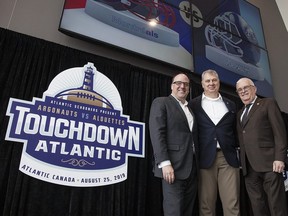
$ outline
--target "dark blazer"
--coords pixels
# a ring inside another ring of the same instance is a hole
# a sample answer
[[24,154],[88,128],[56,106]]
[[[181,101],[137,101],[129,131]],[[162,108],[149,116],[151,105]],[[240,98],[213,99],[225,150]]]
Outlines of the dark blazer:
[[273,167],[272,165],[274,160],[285,161],[287,154],[287,141],[285,125],[279,108],[275,100],[270,98],[260,99],[262,98],[257,98],[254,104],[250,110],[248,116],[248,120],[244,126],[242,127],[240,122],[240,118],[243,111],[244,107],[238,112],[237,117],[237,128],[240,147],[240,153],[243,172],[243,176],[247,174],[245,155],[246,155],[253,169],[257,172],[273,172]]
[[193,146],[193,142],[197,151],[198,151],[197,132],[197,127],[193,113],[191,112],[194,118],[194,122],[192,132],[190,131],[187,119],[178,101],[171,95],[167,97],[161,97],[154,99],[151,108],[149,122],[150,136],[154,153],[154,175],[157,177],[162,177],[162,169],[158,168],[158,164],[169,159],[173,167],[176,179],[184,179],[188,178],[193,166]]
[[227,162],[231,166],[235,167],[239,167],[239,160],[237,156],[237,151],[238,143],[237,145],[236,120],[236,107],[235,103],[228,99],[224,97],[222,97],[228,111],[216,125],[212,121],[201,106],[202,94],[189,102],[189,105],[195,115],[198,126],[199,136],[199,166],[203,169],[211,167],[216,157],[217,149],[217,141],[218,141]]

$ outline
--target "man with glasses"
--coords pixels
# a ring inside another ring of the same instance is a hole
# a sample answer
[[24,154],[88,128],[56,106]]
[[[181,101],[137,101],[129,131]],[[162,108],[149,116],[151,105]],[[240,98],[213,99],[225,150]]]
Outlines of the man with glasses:
[[239,197],[240,199],[240,185],[239,162],[237,155],[236,120],[236,106],[234,102],[224,97],[219,93],[220,81],[217,72],[209,69],[202,73],[202,79],[201,83],[204,90],[203,94],[193,99],[189,104],[195,115],[198,126],[199,136],[199,159],[200,163],[199,182],[199,216],[217,216],[216,207],[218,192],[222,202],[223,212],[225,216],[240,216]]
[[246,188],[250,199],[254,216],[288,216],[286,197],[282,173],[285,165],[284,162],[287,155],[287,142],[285,124],[283,120],[278,106],[275,100],[270,98],[260,98],[256,96],[257,89],[252,80],[247,78],[240,78],[236,84],[236,91],[245,106],[238,112],[237,119],[237,128],[240,147],[240,153],[241,161]]
[[188,107],[188,103],[186,99],[190,89],[189,87],[190,83],[187,74],[179,73],[172,79],[171,88],[171,94],[167,97],[159,97],[154,100],[151,107],[149,122],[150,135],[154,153],[154,166],[153,170],[156,177],[162,178],[163,200],[163,210],[165,216],[192,216],[194,204],[197,192],[197,170],[196,155],[198,147],[197,140],[197,129],[194,115]]

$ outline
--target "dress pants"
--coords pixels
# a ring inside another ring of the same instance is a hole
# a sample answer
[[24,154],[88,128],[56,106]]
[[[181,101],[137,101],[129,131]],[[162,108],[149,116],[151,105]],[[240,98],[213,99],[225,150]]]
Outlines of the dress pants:
[[208,169],[200,169],[199,184],[199,216],[216,216],[216,205],[218,194],[218,189],[222,205],[224,216],[240,216],[240,177],[239,168],[235,168],[229,165],[226,160],[224,156],[222,151],[218,151],[216,158],[212,166]]
[[193,209],[197,194],[197,187],[198,183],[197,176],[197,171],[195,163],[193,163],[192,171],[191,171],[190,175],[187,179],[181,180],[177,179],[177,176],[173,184],[169,184],[163,179],[162,178],[163,200],[163,206],[164,216],[192,216],[193,214]]
[[254,216],[288,216],[286,197],[283,177],[282,173],[268,172],[258,172],[254,171],[248,161],[246,160],[248,174],[244,177],[247,192],[249,196]]

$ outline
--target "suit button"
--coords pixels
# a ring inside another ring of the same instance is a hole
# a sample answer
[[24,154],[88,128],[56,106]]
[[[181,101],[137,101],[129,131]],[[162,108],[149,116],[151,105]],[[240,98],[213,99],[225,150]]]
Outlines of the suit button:
[[244,129],[242,132],[243,134],[247,132],[245,131]]
[[217,138],[214,138],[214,140],[217,140]]

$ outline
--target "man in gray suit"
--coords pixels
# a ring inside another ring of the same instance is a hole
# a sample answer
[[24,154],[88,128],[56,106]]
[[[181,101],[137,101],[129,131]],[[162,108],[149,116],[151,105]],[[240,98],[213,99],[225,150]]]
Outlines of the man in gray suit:
[[154,175],[162,179],[163,201],[163,210],[165,216],[192,216],[194,204],[197,192],[197,171],[196,154],[198,146],[197,141],[196,123],[192,111],[188,108],[186,98],[189,93],[190,81],[186,74],[181,73],[173,77],[171,87],[172,93],[167,97],[160,97],[155,99],[152,104],[150,112],[149,125],[150,133],[154,154]]
[[287,155],[287,140],[285,126],[278,106],[275,100],[270,98],[266,98],[262,99],[256,96],[257,89],[252,80],[246,78],[242,78],[236,82],[236,90],[240,98],[245,106],[238,112],[237,119],[237,128],[240,147],[242,168],[246,187],[251,203],[254,216],[287,216],[287,205],[284,185],[282,173],[285,165],[284,162]]

